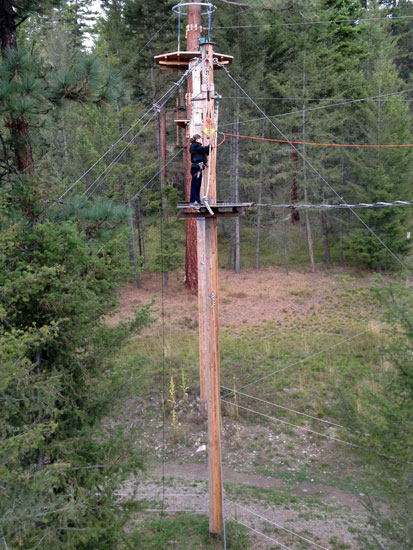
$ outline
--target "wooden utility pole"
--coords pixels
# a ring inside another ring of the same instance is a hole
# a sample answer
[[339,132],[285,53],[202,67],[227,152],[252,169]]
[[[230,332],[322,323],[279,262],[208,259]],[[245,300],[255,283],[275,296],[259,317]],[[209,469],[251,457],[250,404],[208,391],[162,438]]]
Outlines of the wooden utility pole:
[[[209,519],[209,532],[211,537],[218,538],[223,534],[223,499],[222,476],[221,441],[220,362],[219,357],[219,325],[218,270],[217,218],[225,216],[239,216],[243,214],[243,208],[251,206],[251,203],[238,204],[217,202],[216,183],[216,147],[218,114],[215,101],[214,70],[232,62],[232,57],[214,52],[212,43],[203,43],[199,52],[199,46],[191,51],[169,53],[156,56],[155,61],[162,67],[168,70],[180,70],[185,67],[192,68],[191,94],[187,96],[187,105],[189,113],[189,125],[187,135],[198,134],[202,136],[203,146],[211,146],[207,168],[203,171],[201,192],[202,204],[196,211],[188,202],[176,204],[181,210],[180,217],[195,222],[197,234],[196,243],[190,246],[197,252],[200,358],[201,407],[208,415]],[[200,30],[190,25],[199,25],[189,18],[188,33]],[[190,180],[190,163],[188,163],[188,184]]]
[[[198,249],[198,267],[200,338],[200,351],[203,346],[205,351],[200,355],[201,363],[200,370],[206,379],[206,392],[208,417],[209,507],[210,514],[209,527],[210,535],[214,537],[219,536],[223,529],[223,508],[221,442],[220,366],[219,345],[218,269],[217,217],[197,217]],[[202,82],[201,87],[203,118],[204,126],[202,134],[203,144],[211,146],[208,165],[203,174],[201,197],[207,197],[208,203],[216,205],[216,141],[214,71],[213,60],[213,45],[205,42],[202,46]],[[206,365],[201,365],[204,360]]]
[[[197,240],[197,225],[195,219],[187,219],[186,222],[185,279],[185,285],[186,289],[196,293],[198,286],[197,259],[197,250],[196,246]],[[202,26],[201,5],[188,6],[188,24],[186,30],[186,47],[187,51],[198,51],[202,30]],[[189,149],[190,147],[189,139],[191,136],[187,134],[187,146],[185,150],[186,178],[186,199],[188,202],[190,198],[191,178],[190,170],[191,166],[191,161]],[[192,75],[189,75],[187,82],[187,98],[190,98],[193,91],[192,82]],[[192,106],[191,101],[187,101],[187,118],[190,119]],[[189,0],[190,4],[197,0]]]

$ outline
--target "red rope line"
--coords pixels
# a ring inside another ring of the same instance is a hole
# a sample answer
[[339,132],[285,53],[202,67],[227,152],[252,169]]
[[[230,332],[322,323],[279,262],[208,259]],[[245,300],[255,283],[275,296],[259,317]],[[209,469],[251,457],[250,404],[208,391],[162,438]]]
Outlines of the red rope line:
[[226,136],[242,138],[256,140],[273,142],[282,143],[288,143],[296,145],[324,146],[335,147],[349,147],[372,148],[385,148],[408,147],[413,147],[413,144],[341,144],[331,143],[309,142],[302,141],[288,140],[265,138],[255,136],[251,136],[235,134],[227,133],[223,132],[224,140],[218,145],[221,145],[225,140]]
[[216,147],[219,147],[220,146],[225,142],[227,134],[228,135],[232,135],[230,134],[223,133],[224,137],[222,141],[219,143],[218,143]]

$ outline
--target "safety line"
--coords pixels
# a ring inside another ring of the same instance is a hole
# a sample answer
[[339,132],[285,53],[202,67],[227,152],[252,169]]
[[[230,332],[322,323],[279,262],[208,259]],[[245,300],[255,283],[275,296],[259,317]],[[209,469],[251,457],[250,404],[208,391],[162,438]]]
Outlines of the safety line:
[[131,125],[129,129],[120,136],[117,141],[110,146],[76,181],[68,187],[62,195],[52,203],[52,206],[60,201],[104,158],[112,151],[114,147],[122,141],[152,110],[159,110],[170,98],[192,72],[199,61],[198,59],[191,68],[187,69],[183,75],[158,99],[151,106],[140,118]]
[[243,510],[276,527],[285,531],[290,534],[299,538],[323,550],[330,550],[326,548],[327,547],[322,546],[315,542],[295,532],[284,527],[280,524],[263,516],[248,508],[240,504],[229,501],[232,505]]
[[[264,120],[266,119],[281,118],[285,117],[309,112],[319,110],[345,105],[379,99],[386,97],[400,95],[406,93],[413,92],[413,88],[408,89],[395,92],[391,92],[384,94],[357,99],[352,99],[341,101],[341,102],[329,105],[322,105],[315,107],[293,111],[276,115],[268,115],[261,117],[239,121],[239,123],[246,123]],[[232,123],[225,123],[220,125],[221,128],[227,126],[233,126],[237,123],[230,122]]]
[[130,198],[128,200],[125,204],[125,206],[129,204],[131,202],[149,185],[166,167],[181,153],[181,149],[178,149],[176,153],[164,164],[162,166],[138,191]]
[[[338,101],[344,99],[341,97],[331,97],[313,98],[291,97],[264,97],[250,96],[255,100],[272,100],[285,101],[298,102],[296,103],[303,102],[310,102],[331,101]],[[240,96],[221,96],[219,100],[226,99],[240,99]],[[358,101],[358,98],[349,98],[349,101]],[[413,101],[413,98],[406,98],[406,101]]]
[[336,209],[342,209],[359,208],[363,209],[370,208],[380,208],[391,207],[408,206],[413,205],[413,201],[406,201],[396,200],[398,201],[386,202],[366,203],[346,204],[348,203],[340,204],[303,204],[299,203],[295,204],[288,204],[254,203],[254,207],[263,207],[295,209],[317,209],[321,210]]
[[[356,338],[374,330],[385,324],[385,321],[373,326],[373,327],[366,329],[346,339],[326,347],[314,353],[309,355],[275,371],[255,380],[240,387],[238,391],[250,386],[258,383],[281,372],[282,372],[315,357],[320,355],[325,352],[328,351],[355,339]],[[232,390],[222,397],[227,397],[233,394],[233,390]]]
[[80,198],[86,195],[91,196],[97,189],[101,184],[104,180],[101,180],[102,176],[106,176],[111,169],[114,164],[116,164],[126,151],[136,140],[139,136],[153,120],[157,113],[155,111],[151,116],[135,135],[131,139],[118,154],[114,157],[110,163],[97,177],[87,188],[80,196]]
[[[303,431],[332,440],[339,443],[366,451],[367,452],[372,452],[372,450],[356,444],[341,439],[330,435],[307,428],[303,426],[297,425],[279,418],[269,415],[241,405],[240,404],[228,401],[222,398],[221,401],[228,404],[232,405],[238,408],[266,418],[273,421],[278,422]],[[395,458],[384,455],[380,453],[374,453],[385,458],[389,458],[394,460]]]
[[[345,204],[345,201],[320,172],[304,154],[293,144],[291,142],[284,133],[266,114],[259,106],[238,83],[231,74],[225,65],[220,62],[218,59],[214,60],[225,72],[228,77],[240,90],[264,116],[284,139],[286,139],[292,148],[302,159],[318,176],[339,199]],[[360,222],[404,269],[409,273],[413,274],[409,267],[394,253],[365,221],[351,208],[348,208]]]
[[334,143],[312,142],[283,139],[265,138],[257,136],[252,136],[228,133],[224,132],[218,132],[225,136],[255,140],[262,141],[281,143],[285,143],[297,145],[325,146],[330,147],[344,147],[348,148],[354,147],[363,148],[386,148],[409,147],[413,147],[413,143],[409,144],[340,144]]
[[[241,395],[248,398],[261,402],[265,404],[291,412],[329,425],[335,427],[341,428],[353,432],[350,428],[336,423],[301,412],[266,400],[261,398],[244,393],[235,389],[232,389],[221,384],[221,388],[228,390],[235,394]],[[356,431],[357,434],[362,432]]]
[[218,29],[237,29],[248,28],[271,27],[299,26],[314,25],[324,24],[339,23],[347,23],[380,22],[389,21],[391,22],[396,20],[407,19],[412,19],[413,16],[395,16],[397,17],[374,18],[360,18],[352,19],[330,20],[300,22],[265,24],[248,25],[228,26],[215,26],[211,28],[215,30]]
[[291,548],[285,545],[284,544],[254,528],[251,527],[237,519],[233,518],[233,521],[243,526],[249,530],[261,536],[283,548],[287,550],[292,550]]

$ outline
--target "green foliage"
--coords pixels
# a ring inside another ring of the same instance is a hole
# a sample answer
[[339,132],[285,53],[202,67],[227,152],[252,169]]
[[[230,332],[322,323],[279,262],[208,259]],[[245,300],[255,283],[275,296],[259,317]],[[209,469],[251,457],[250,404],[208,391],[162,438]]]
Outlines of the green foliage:
[[130,453],[130,444],[122,432],[110,427],[102,428],[100,421],[120,389],[120,376],[113,367],[112,359],[126,338],[150,322],[149,307],[136,312],[135,318],[114,328],[108,328],[102,317],[117,303],[116,289],[127,273],[125,233],[115,224],[126,215],[104,203],[83,206],[76,215],[77,209],[67,204],[66,210],[54,213],[56,221],[48,220],[34,224],[1,215],[2,230],[0,238],[0,344],[2,420],[0,424],[0,472],[2,496],[0,503],[2,532],[9,547],[32,548],[41,541],[44,548],[115,548],[123,534],[122,525],[127,518],[121,505],[114,502],[113,490],[130,469],[142,465],[139,453]]
[[[188,514],[179,514],[173,518],[161,518],[154,520],[150,520],[143,522],[132,536],[132,539],[135,543],[135,548],[145,548],[145,550],[163,550],[172,544],[176,545],[181,550],[199,550],[217,547],[217,542],[212,539],[208,538],[208,518],[200,515]],[[246,550],[248,547],[248,540],[246,529],[242,526],[232,521],[226,522],[226,541],[228,550]]]
[[370,534],[363,534],[364,548],[387,548],[384,543],[404,550],[412,547],[413,533],[409,511],[413,505],[411,465],[413,460],[413,304],[411,284],[392,282],[386,285],[380,280],[374,289],[378,299],[389,309],[384,318],[389,322],[388,334],[382,345],[382,360],[380,366],[371,373],[371,377],[365,377],[360,385],[358,390],[346,395],[346,415],[359,430],[359,443],[372,450],[369,459],[380,472],[381,483],[387,494],[391,504],[388,509],[382,508],[379,504],[368,498],[365,502],[373,529]]

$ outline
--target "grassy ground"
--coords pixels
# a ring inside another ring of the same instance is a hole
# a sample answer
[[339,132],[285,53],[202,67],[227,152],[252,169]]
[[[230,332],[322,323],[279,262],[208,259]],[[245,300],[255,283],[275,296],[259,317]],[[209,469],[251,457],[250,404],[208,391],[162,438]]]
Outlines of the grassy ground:
[[[238,277],[227,271],[220,272],[221,334],[220,338],[222,395],[235,388],[273,404],[277,407],[241,394],[229,396],[223,406],[223,464],[229,515],[296,550],[308,547],[308,543],[236,507],[244,506],[263,517],[274,520],[298,534],[330,549],[359,548],[356,532],[368,529],[366,516],[361,501],[366,494],[385,502],[380,483],[366,453],[350,445],[359,444],[356,429],[346,407],[348,397],[358,399],[364,389],[374,389],[375,375],[383,366],[381,351],[385,333],[379,324],[380,311],[369,290],[373,278],[339,271],[306,275],[295,272],[286,277],[283,269],[248,270]],[[157,322],[125,347],[118,361],[125,377],[126,391],[112,418],[136,432],[137,449],[148,457],[148,471],[131,481],[125,492],[127,498],[140,500],[134,492],[137,487],[153,491],[158,508],[161,498],[159,489],[162,473],[168,477],[167,509],[204,510],[207,497],[206,478],[206,454],[202,447],[207,441],[205,422],[199,412],[197,299],[185,293],[181,280],[171,277],[171,286],[164,298],[164,346],[160,309]],[[143,278],[144,290],[138,291],[133,286],[125,290],[120,311],[114,322],[127,315],[134,305],[148,301],[159,287],[159,278],[146,273]],[[170,548],[209,548],[209,542],[184,530],[185,536]],[[144,513],[137,516],[140,536],[162,538]],[[249,532],[251,548],[272,548],[272,542]],[[162,529],[177,524],[185,526],[187,516],[176,516],[171,512]],[[162,391],[165,396],[165,425],[162,416]]]

